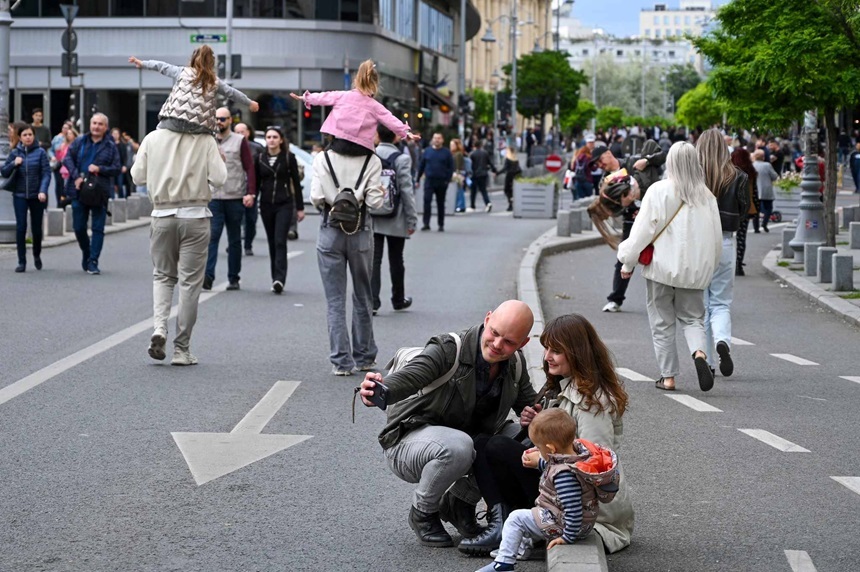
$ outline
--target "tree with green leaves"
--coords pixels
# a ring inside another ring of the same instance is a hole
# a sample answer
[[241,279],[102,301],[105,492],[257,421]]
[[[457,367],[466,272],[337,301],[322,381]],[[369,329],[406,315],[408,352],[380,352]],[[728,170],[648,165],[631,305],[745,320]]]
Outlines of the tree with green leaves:
[[467,90],[467,95],[471,97],[475,105],[475,109],[473,114],[474,120],[477,124],[483,124],[492,125],[494,108],[493,101],[494,93],[477,88]]
[[722,122],[723,104],[718,100],[707,83],[701,82],[691,90],[683,94],[677,102],[675,116],[679,123],[694,128],[698,127],[707,128]]
[[[664,86],[661,80],[660,68],[648,66],[643,77],[642,59],[631,63],[619,64],[608,54],[601,54],[592,58],[584,70],[590,82],[596,71],[596,103],[599,107],[608,106],[621,108],[625,116],[642,116],[641,95],[642,82],[644,78],[646,95],[645,116],[664,116],[668,111],[662,106],[667,100],[664,96]],[[592,89],[588,89],[583,95],[592,99]]]
[[718,98],[729,104],[734,121],[751,127],[784,129],[791,121],[800,119],[804,111],[817,108],[825,123],[827,134],[825,201],[826,244],[835,245],[836,226],[835,207],[837,170],[836,165],[836,112],[845,107],[857,105],[860,100],[860,13],[857,0],[784,0],[780,2],[763,3],[756,0],[734,0],[718,9],[715,30],[693,42],[714,66],[709,81]]
[[597,116],[597,109],[593,103],[585,99],[580,99],[577,104],[576,108],[563,110],[560,113],[560,124],[563,131],[568,132],[581,132],[588,126],[591,120]]
[[602,106],[599,110],[596,117],[597,118],[596,125],[597,129],[602,130],[606,130],[614,126],[624,126],[624,114],[622,108],[611,106]]
[[[542,121],[545,116],[553,112],[557,101],[561,114],[570,109],[576,109],[580,95],[580,85],[587,83],[587,79],[581,71],[573,69],[568,62],[569,53],[560,51],[544,51],[524,55],[517,59],[517,112],[527,118],[534,118]],[[503,68],[508,77],[508,89],[510,89],[510,77],[513,67],[509,64]]]
[[673,101],[678,102],[683,95],[698,86],[702,80],[701,76],[692,64],[687,63],[683,65],[679,64],[674,64],[669,67],[665,75],[666,86],[669,96],[673,98]]

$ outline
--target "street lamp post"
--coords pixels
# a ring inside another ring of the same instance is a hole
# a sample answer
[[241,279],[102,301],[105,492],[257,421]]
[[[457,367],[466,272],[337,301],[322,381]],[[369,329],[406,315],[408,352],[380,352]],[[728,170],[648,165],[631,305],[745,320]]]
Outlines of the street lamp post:
[[[592,57],[592,100],[596,110],[598,105],[597,98],[597,67],[598,45],[598,35],[596,30],[593,31],[594,49],[594,53]],[[596,116],[592,118],[591,127],[592,134],[596,134]]]
[[458,96],[458,131],[461,141],[465,139],[465,109],[461,109],[461,105],[465,100],[465,68],[466,50],[465,46],[466,40],[466,18],[467,0],[461,0],[460,5],[460,16],[459,20],[460,28],[460,44],[458,64],[458,84],[457,88]]
[[485,34],[481,39],[482,42],[496,42],[497,40],[492,31],[491,25],[497,21],[504,19],[508,19],[510,23],[511,57],[512,62],[511,81],[511,128],[513,132],[513,140],[515,145],[516,139],[516,114],[517,92],[517,55],[516,36],[518,23],[517,8],[517,0],[513,0],[510,15],[502,15],[493,20],[488,20],[488,26]]
[[[8,136],[9,116],[9,80],[12,18],[11,11],[19,4],[20,0],[11,5],[11,0],[0,0],[0,164],[4,163],[10,151],[10,144]],[[0,196],[0,243],[10,243],[15,241],[15,220],[12,193],[2,192]]]
[[794,250],[794,262],[799,263],[804,263],[804,243],[825,243],[825,231],[823,221],[824,208],[819,199],[821,182],[818,171],[818,134],[817,115],[815,111],[808,111],[805,115],[803,128],[805,136],[804,140],[805,144],[801,188],[802,190],[797,227],[795,237],[789,242],[789,246]]

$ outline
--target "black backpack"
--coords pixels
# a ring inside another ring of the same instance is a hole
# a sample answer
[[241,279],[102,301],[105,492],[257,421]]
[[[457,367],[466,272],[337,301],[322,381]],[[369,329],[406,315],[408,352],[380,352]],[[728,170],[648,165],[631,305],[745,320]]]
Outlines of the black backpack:
[[[354,235],[361,227],[361,218],[364,205],[359,203],[352,188],[341,189],[333,167],[327,149],[324,154],[334,184],[338,192],[328,212],[328,221],[339,224],[341,230],[348,235]],[[358,188],[362,181],[367,166],[371,158],[371,154],[367,156],[354,187]],[[346,230],[345,226],[352,227],[351,231]]]
[[382,166],[381,179],[384,192],[383,204],[379,207],[370,209],[370,214],[375,217],[382,218],[388,218],[396,216],[399,211],[401,200],[401,192],[399,187],[395,163],[396,159],[403,154],[400,152],[394,152],[385,159],[380,158],[382,162]]

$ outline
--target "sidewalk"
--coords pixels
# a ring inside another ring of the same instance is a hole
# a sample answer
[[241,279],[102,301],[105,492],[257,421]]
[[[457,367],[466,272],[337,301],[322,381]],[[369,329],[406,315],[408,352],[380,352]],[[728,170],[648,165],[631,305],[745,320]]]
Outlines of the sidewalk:
[[[105,226],[105,235],[121,232],[141,227],[150,225],[150,217],[146,216],[138,219],[129,221],[122,223],[115,223]],[[61,236],[43,236],[42,247],[47,248],[54,247],[76,242],[76,238],[73,230],[69,229]],[[9,251],[15,251],[17,246],[13,243],[0,244],[0,252]],[[28,250],[32,248],[32,244],[27,244]],[[45,230],[48,225],[44,225]]]

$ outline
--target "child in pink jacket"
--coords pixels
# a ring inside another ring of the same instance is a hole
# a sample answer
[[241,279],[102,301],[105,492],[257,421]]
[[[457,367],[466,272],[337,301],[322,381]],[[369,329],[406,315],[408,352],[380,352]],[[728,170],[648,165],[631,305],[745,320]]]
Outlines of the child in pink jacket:
[[293,99],[302,101],[309,110],[314,104],[333,107],[322,126],[321,132],[335,137],[330,149],[340,154],[357,156],[375,153],[374,137],[380,122],[401,138],[419,139],[420,135],[412,135],[408,126],[399,120],[379,102],[373,98],[378,91],[379,77],[376,67],[372,60],[366,60],[360,65],[353,82],[353,89],[349,91],[333,91],[317,93],[306,92],[300,96],[294,93],[290,94]]

